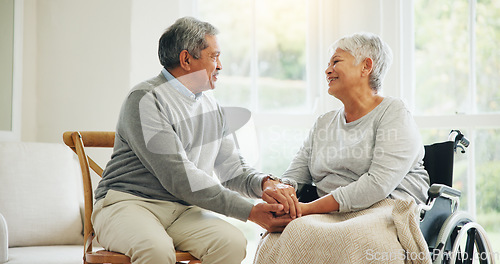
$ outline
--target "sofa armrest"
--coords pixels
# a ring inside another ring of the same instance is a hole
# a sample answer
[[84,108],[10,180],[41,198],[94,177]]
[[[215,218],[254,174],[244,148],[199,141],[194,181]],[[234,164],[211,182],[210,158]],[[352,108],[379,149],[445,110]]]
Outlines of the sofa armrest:
[[2,263],[7,262],[8,258],[8,234],[7,223],[5,219],[1,213],[0,214],[0,263]]

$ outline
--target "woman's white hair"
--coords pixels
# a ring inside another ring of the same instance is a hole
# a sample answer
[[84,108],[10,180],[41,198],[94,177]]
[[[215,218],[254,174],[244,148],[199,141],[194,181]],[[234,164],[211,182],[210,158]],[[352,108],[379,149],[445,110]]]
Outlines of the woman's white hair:
[[360,32],[362,33],[356,33],[352,35],[345,36],[335,42],[330,48],[330,53],[333,54],[338,49],[340,49],[349,52],[355,59],[355,66],[367,58],[371,58],[373,62],[373,69],[369,77],[369,84],[372,89],[378,93],[381,88],[383,79],[389,68],[392,63],[393,57],[391,48],[377,35],[370,33]]

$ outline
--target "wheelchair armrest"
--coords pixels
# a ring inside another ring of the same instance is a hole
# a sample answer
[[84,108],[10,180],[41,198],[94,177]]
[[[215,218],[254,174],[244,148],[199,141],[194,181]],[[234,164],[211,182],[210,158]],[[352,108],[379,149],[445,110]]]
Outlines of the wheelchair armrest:
[[317,189],[315,185],[309,184],[304,184],[298,183],[298,186],[296,191],[299,202],[306,203],[311,202],[319,198],[317,193]]
[[428,191],[428,193],[429,199],[433,199],[444,195],[444,196],[457,197],[457,198],[461,196],[461,192],[458,190],[442,184],[432,184]]
[[2,263],[7,262],[8,258],[8,233],[7,224],[5,219],[1,213],[0,214],[0,263]]

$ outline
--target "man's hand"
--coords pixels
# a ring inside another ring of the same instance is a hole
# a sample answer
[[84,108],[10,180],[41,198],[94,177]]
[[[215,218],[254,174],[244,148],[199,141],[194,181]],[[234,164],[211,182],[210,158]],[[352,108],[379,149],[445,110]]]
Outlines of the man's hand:
[[253,206],[248,219],[249,220],[259,225],[265,229],[270,232],[281,232],[286,226],[289,222],[293,220],[289,215],[286,215],[278,217],[274,215],[275,212],[279,212],[283,210],[283,205],[279,204],[272,204],[260,203]]
[[270,204],[278,204],[278,203],[283,205],[284,213],[289,214],[293,219],[302,216],[301,206],[299,206],[299,202],[296,196],[295,190],[292,186],[275,181],[271,180],[268,180],[263,183],[263,190],[262,199]]

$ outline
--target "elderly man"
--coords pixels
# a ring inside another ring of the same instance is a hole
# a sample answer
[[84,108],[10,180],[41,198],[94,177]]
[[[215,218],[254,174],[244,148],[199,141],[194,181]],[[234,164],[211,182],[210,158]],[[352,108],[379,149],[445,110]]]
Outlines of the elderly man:
[[[246,239],[238,229],[217,217],[212,211],[244,221],[250,220],[271,231],[281,231],[291,220],[290,214],[275,217],[287,213],[296,214],[295,206],[299,201],[288,198],[296,191],[289,185],[283,184],[272,176],[261,173],[250,167],[239,154],[229,133],[224,111],[213,98],[205,94],[206,90],[214,89],[218,74],[222,67],[219,57],[221,52],[216,37],[217,31],[211,24],[187,17],[179,19],[164,32],[159,41],[159,59],[164,68],[159,75],[135,86],[128,95],[122,107],[117,125],[114,151],[111,159],[95,192],[96,202],[93,217],[94,227],[99,241],[106,249],[123,253],[131,257],[132,263],[175,263],[175,249],[189,252],[206,263],[240,263],[245,257]],[[254,204],[242,196],[259,198],[263,195],[268,199],[274,199],[282,204]]]

